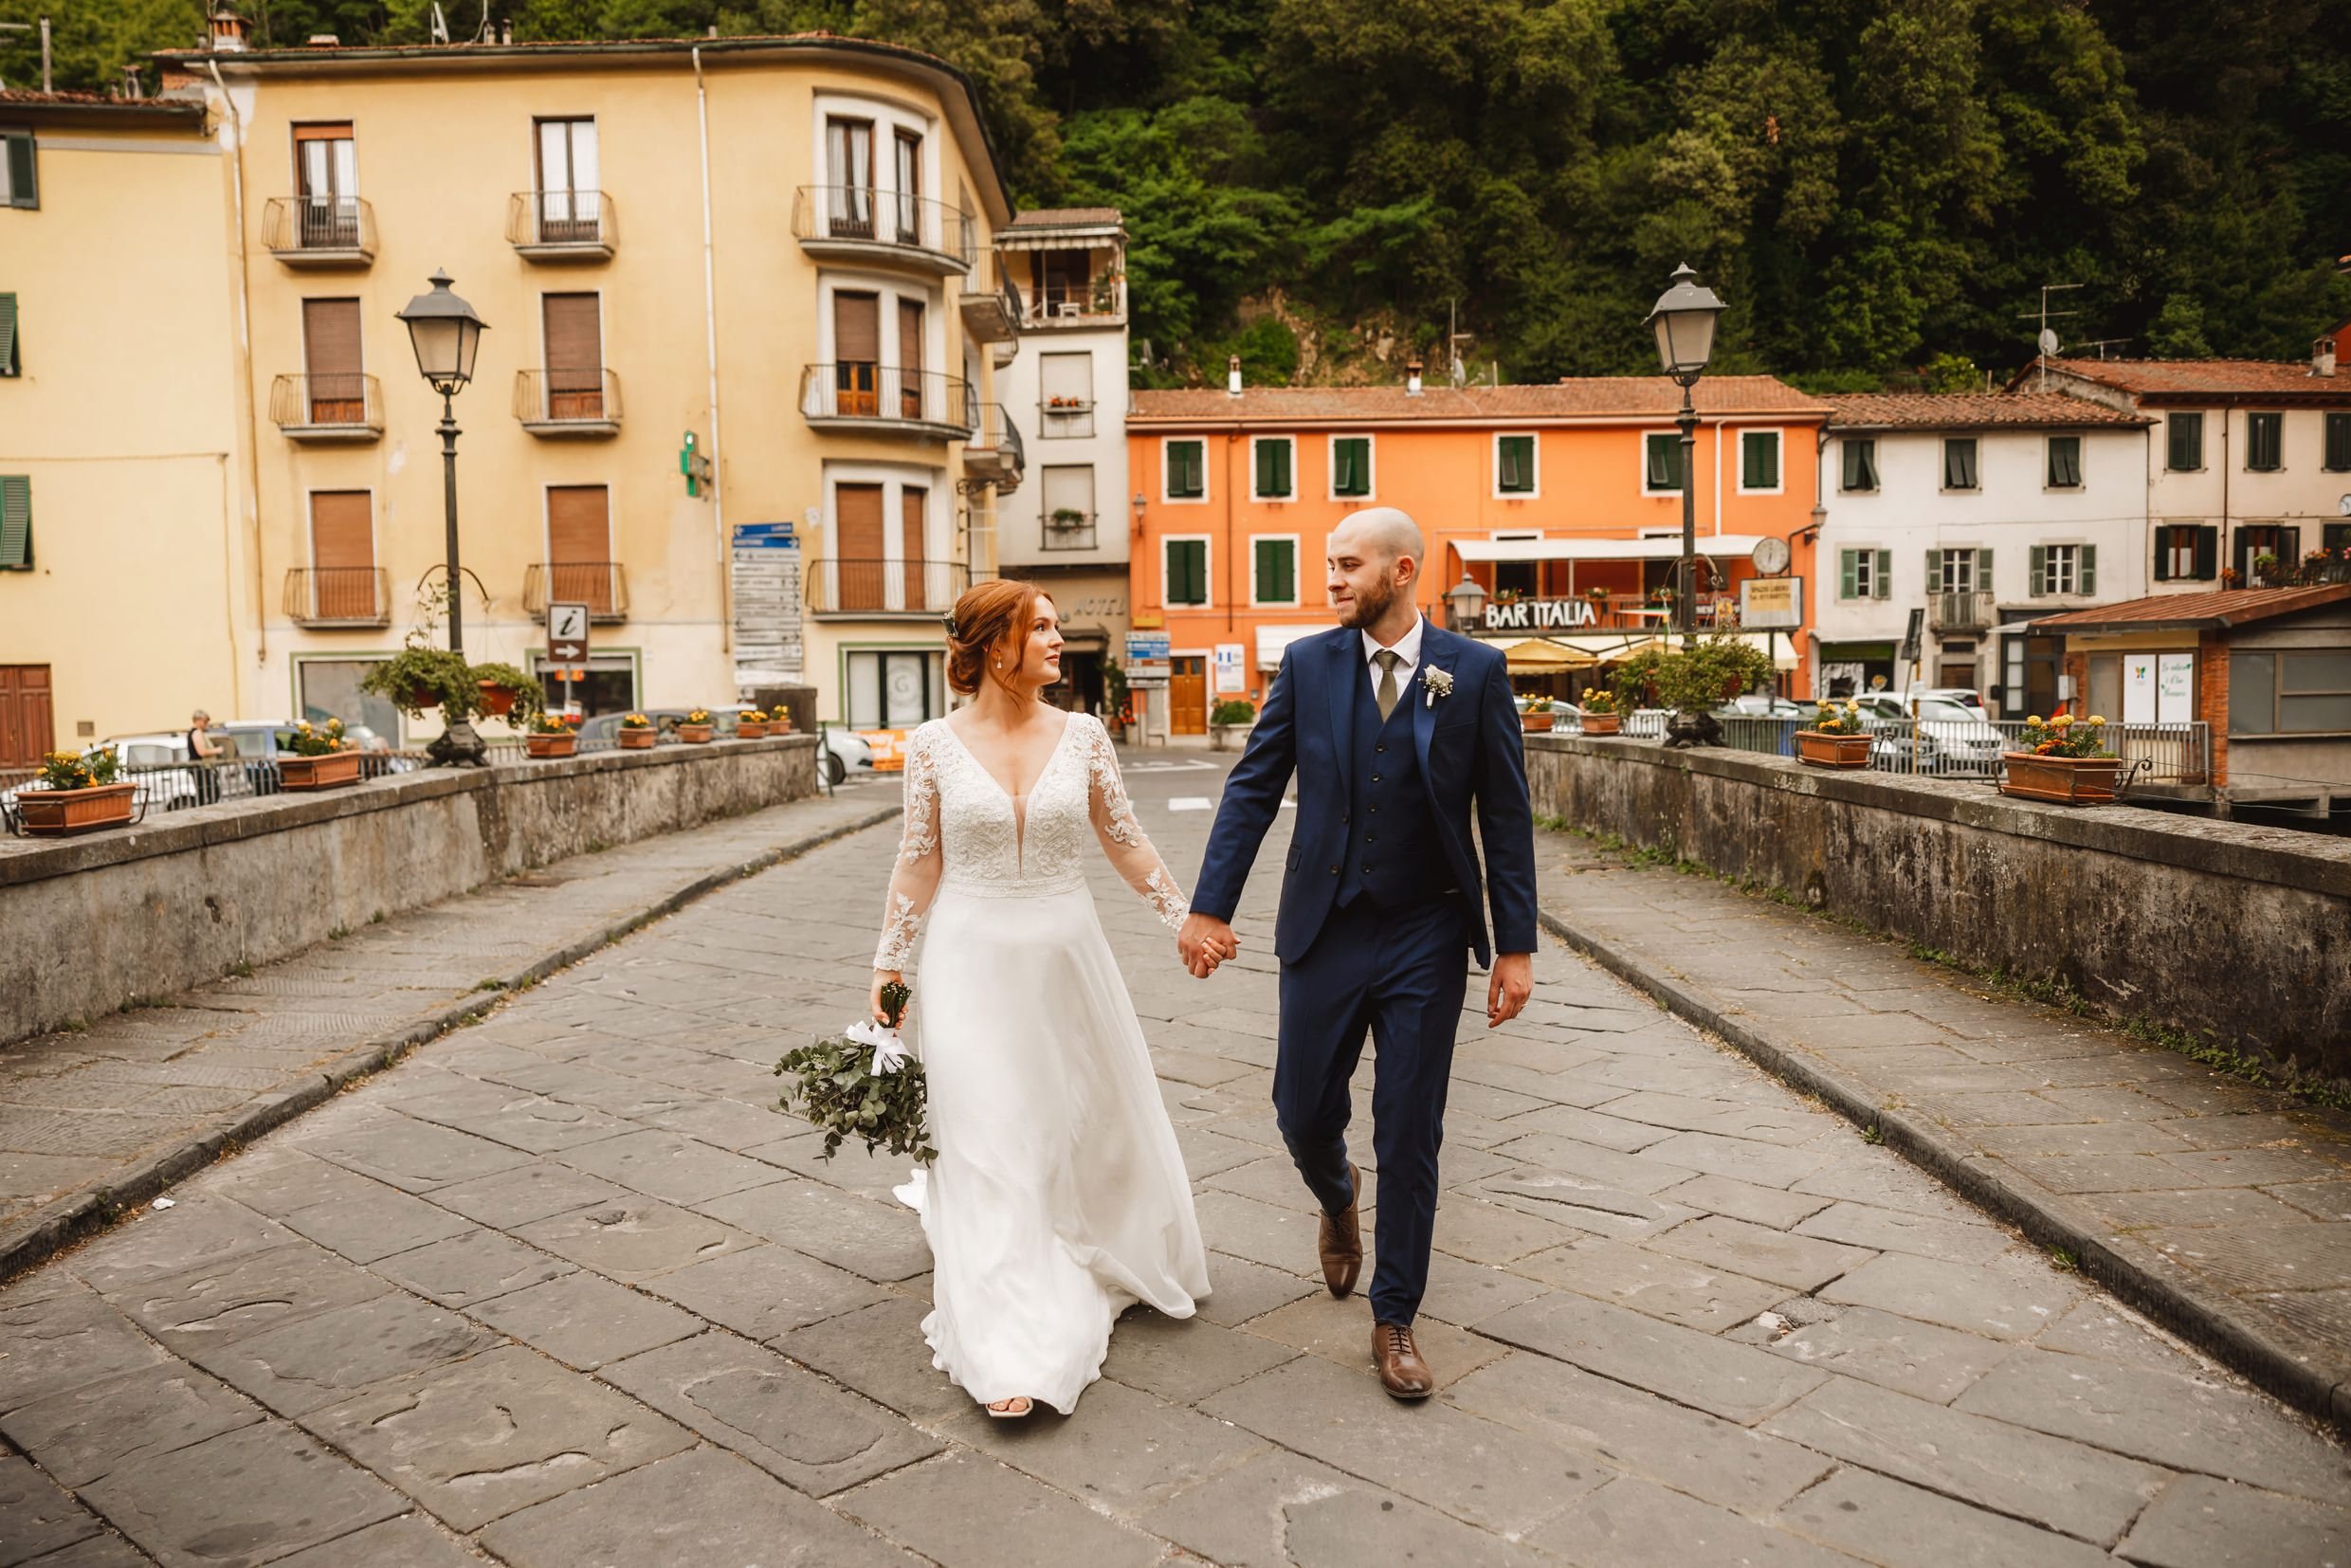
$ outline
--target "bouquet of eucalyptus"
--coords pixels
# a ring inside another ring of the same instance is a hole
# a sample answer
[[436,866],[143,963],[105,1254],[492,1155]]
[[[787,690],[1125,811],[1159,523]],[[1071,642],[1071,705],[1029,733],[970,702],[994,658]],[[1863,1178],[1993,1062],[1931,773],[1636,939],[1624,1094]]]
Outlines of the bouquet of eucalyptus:
[[797,1082],[786,1087],[778,1108],[802,1115],[825,1133],[824,1158],[830,1159],[849,1137],[863,1138],[869,1155],[885,1144],[892,1156],[910,1156],[926,1166],[937,1158],[937,1150],[928,1145],[926,1122],[927,1082],[922,1065],[906,1051],[896,1031],[912,992],[903,983],[892,982],[882,989],[882,1004],[889,1024],[886,1029],[866,1018],[850,1024],[840,1036],[821,1038],[784,1056],[774,1071]]

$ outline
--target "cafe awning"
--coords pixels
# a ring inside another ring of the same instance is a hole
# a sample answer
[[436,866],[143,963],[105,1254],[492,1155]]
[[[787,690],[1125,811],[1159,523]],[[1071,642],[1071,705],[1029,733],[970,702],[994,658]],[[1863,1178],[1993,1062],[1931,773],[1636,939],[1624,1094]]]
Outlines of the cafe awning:
[[[1559,633],[1543,639],[1484,639],[1503,649],[1513,673],[1584,666],[1542,665],[1521,671],[1521,648],[1530,642],[1554,644],[1569,654],[1583,654],[1585,663],[1616,664],[1653,647],[1662,652],[1678,647],[1678,639],[1631,630],[1621,632]],[[1773,653],[1776,669],[1790,670],[1796,668],[1796,651],[1791,638],[1783,636],[1775,639],[1763,632],[1741,632],[1732,634],[1759,650]]]
[[1504,646],[1498,642],[1495,646],[1504,647],[1508,671],[1513,674],[1544,674],[1591,666],[1598,662],[1598,656],[1591,651],[1544,638],[1527,638]]
[[1328,621],[1319,623],[1262,625],[1256,629],[1256,667],[1262,670],[1278,670],[1283,655],[1291,642],[1334,629]]
[[[1683,552],[1679,533],[1641,538],[1576,538],[1520,539],[1447,539],[1447,543],[1464,562],[1504,562],[1610,560],[1677,560]],[[1719,534],[1698,536],[1697,554],[1704,556],[1748,556],[1762,540],[1762,536]]]

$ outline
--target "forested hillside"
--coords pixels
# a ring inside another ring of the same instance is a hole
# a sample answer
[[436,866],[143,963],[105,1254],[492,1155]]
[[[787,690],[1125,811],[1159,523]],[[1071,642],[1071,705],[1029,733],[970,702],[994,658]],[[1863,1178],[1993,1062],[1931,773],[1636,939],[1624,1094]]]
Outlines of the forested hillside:
[[[2063,337],[2126,354],[2301,356],[2317,331],[2351,314],[2351,284],[2335,264],[2351,246],[2351,0],[489,0],[520,39],[835,30],[903,42],[946,56],[979,82],[993,135],[1024,204],[1116,204],[1127,214],[1135,335],[1151,344],[1153,379],[1184,379],[1239,349],[1256,378],[1395,376],[1408,348],[1442,366],[1449,308],[1457,308],[1474,372],[1517,379],[1642,370],[1653,362],[1640,321],[1675,263],[1686,259],[1727,299],[1726,368],[1775,370],[1823,387],[1915,378],[1958,385],[2030,356],[2039,284],[2077,282]],[[59,16],[62,85],[108,86],[142,49],[191,43],[202,28],[200,0],[49,0]],[[264,43],[421,41],[427,0],[246,0]],[[22,87],[36,74],[27,34],[0,34],[0,78]],[[461,37],[480,22],[483,0],[443,0]],[[42,0],[0,0],[0,19],[30,20]]]

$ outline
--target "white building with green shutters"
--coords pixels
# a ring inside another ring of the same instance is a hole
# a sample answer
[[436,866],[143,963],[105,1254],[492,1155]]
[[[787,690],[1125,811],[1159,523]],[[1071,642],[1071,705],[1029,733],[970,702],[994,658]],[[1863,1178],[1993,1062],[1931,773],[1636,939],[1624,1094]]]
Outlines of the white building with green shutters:
[[[2056,393],[1833,394],[1821,465],[1812,666],[1820,697],[1923,685],[1973,688],[2005,717],[2049,712],[2061,699],[2062,640],[2033,637],[2022,624],[2058,611],[2138,597],[2147,592],[2147,417],[2100,402]],[[1915,665],[1901,655],[1913,610],[1923,613]]]

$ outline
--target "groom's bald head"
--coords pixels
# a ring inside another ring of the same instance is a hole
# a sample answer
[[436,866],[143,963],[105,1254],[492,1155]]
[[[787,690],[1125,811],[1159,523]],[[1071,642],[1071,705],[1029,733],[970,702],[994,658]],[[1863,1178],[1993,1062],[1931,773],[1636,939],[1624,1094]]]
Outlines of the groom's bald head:
[[1327,568],[1329,596],[1342,625],[1369,629],[1411,611],[1426,546],[1420,528],[1407,513],[1394,507],[1376,507],[1349,514],[1329,536]]
[[1342,541],[1364,555],[1391,563],[1409,556],[1417,568],[1426,559],[1427,546],[1421,528],[1407,513],[1395,507],[1374,507],[1349,514],[1330,537],[1333,555],[1339,554]]

